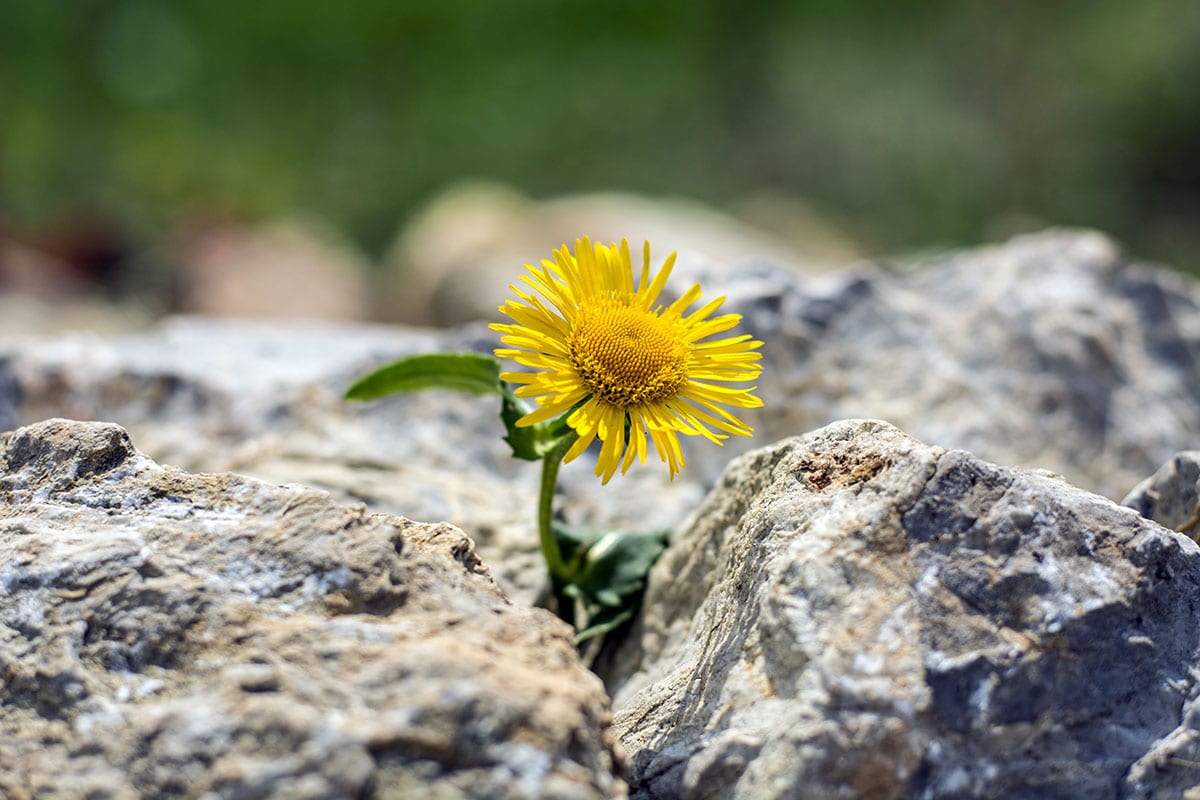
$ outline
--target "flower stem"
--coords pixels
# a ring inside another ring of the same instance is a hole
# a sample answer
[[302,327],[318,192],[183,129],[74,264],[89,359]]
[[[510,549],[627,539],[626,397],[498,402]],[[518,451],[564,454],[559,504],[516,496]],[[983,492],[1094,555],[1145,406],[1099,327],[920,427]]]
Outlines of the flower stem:
[[540,546],[551,578],[556,581],[563,581],[567,576],[567,569],[562,557],[561,551],[552,528],[553,504],[558,472],[563,458],[578,436],[573,434],[563,438],[554,448],[543,457],[538,509],[538,526]]
[[576,601],[564,591],[570,576],[552,526],[553,514],[553,502],[559,468],[568,450],[578,437],[572,432],[556,444],[554,448],[543,457],[543,466],[539,496],[538,513],[539,542],[549,574],[551,592],[553,599],[553,611],[570,626],[575,627]]

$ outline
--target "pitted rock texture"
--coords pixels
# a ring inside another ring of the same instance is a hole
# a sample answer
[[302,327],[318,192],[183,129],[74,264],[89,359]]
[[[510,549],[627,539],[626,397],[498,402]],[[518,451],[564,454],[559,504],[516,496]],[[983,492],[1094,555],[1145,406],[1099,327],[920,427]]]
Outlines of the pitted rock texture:
[[[1183,276],[1134,264],[1101,234],[1052,231],[935,259],[918,268],[861,267],[837,276],[805,277],[774,264],[704,273],[682,261],[666,290],[684,292],[692,278],[702,279],[706,298],[727,295],[726,309],[744,314],[742,329],[766,342],[759,391],[766,405],[740,415],[757,430],[754,439],[731,438],[722,449],[700,439],[684,442],[688,465],[673,483],[661,463],[639,466],[606,488],[593,477],[586,457],[562,469],[560,506],[571,523],[602,527],[672,528],[693,510],[734,455],[842,418],[881,417],[932,444],[966,450],[994,462],[1055,471],[1080,486],[1116,499],[1177,452],[1200,441],[1200,290]],[[466,350],[489,353],[497,337],[480,325],[445,331],[304,323],[257,323],[180,318],[125,336],[34,339],[0,344],[0,430],[52,417],[117,421],[155,460],[198,472],[235,471],[272,481],[305,483],[381,511],[420,520],[447,521],[470,531],[499,584],[517,601],[531,603],[545,583],[532,531],[538,487],[538,465],[514,461],[502,441],[496,400],[430,391],[361,405],[339,399],[353,379],[389,361],[419,352]],[[653,242],[664,253],[676,244]]]
[[1177,454],[1152,475],[1135,487],[1122,503],[1164,526],[1186,534],[1195,539],[1200,536],[1200,451],[1186,451]]
[[[805,279],[773,270],[745,271],[710,289],[729,296],[728,309],[744,314],[744,328],[764,342],[764,370],[759,383],[765,407],[749,419],[758,426],[755,442],[730,441],[736,453],[845,418],[882,418],[930,444],[966,450],[996,463],[1046,469],[1063,475],[1073,484],[1118,500],[1174,453],[1200,442],[1200,286],[1182,275],[1134,263],[1103,235],[1071,231],[1049,231],[900,268],[873,268],[824,279]],[[716,477],[732,455],[708,448],[693,460]]]
[[513,606],[495,586],[464,533],[448,524],[426,525],[337,504],[327,494],[297,485],[278,486],[230,474],[196,475],[160,466],[136,451],[124,429],[111,424],[51,420],[0,435],[0,795],[13,800],[176,798],[604,798],[625,796],[604,688],[579,662],[566,627],[546,612]]
[[1200,780],[1200,687],[1195,666],[1200,645],[1200,547],[1108,500],[1043,474],[995,466],[962,452],[924,445],[882,421],[843,421],[738,458],[651,572],[643,617],[605,672],[614,697],[617,729],[633,760],[633,798],[900,797],[1175,797]]
[[[516,601],[532,605],[546,581],[535,532],[539,465],[513,459],[504,441],[497,399],[436,390],[397,396],[370,403],[346,403],[341,396],[354,379],[385,363],[415,353],[457,351],[488,352],[493,339],[479,328],[448,332],[415,329],[305,323],[268,323],[179,317],[146,331],[113,338],[70,336],[0,347],[0,431],[51,417],[112,420],[126,428],[144,451],[157,461],[195,472],[236,472],[275,482],[296,482],[324,489],[343,502],[363,502],[376,511],[432,522],[445,521],[468,530],[500,586]],[[703,488],[695,482],[668,480],[666,469],[643,469],[640,481],[626,481],[621,492],[605,491],[584,464],[562,470],[564,494],[561,506],[572,523],[660,529],[674,527],[703,497]]]

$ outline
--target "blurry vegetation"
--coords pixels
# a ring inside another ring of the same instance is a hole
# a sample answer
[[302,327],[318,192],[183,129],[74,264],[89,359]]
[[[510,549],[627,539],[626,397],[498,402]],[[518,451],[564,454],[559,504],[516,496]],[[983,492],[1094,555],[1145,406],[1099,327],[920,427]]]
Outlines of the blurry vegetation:
[[1139,255],[1200,267],[1200,3],[1185,0],[971,3],[936,1],[809,2],[706,0],[584,2],[428,0],[277,0],[240,4],[190,0],[17,0],[6,3],[0,29],[0,225],[39,231],[73,219],[101,220],[143,247],[183,220],[211,215],[256,219],[302,212],[329,221],[378,255],[408,214],[456,179],[493,177],[539,196],[611,188],[699,197],[721,207],[765,190],[801,196],[837,217],[878,252],[972,242],[1047,224],[1091,225],[1117,235]]

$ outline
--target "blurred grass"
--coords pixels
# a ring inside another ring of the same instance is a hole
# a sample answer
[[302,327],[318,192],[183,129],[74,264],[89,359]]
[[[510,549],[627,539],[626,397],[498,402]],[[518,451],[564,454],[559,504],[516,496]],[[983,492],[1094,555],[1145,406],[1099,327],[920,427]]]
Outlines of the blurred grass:
[[843,221],[877,252],[969,243],[1047,224],[1091,225],[1118,236],[1137,254],[1200,270],[1200,102],[1200,4],[1186,0],[985,3],[678,0],[659,3],[517,0],[489,5],[458,0],[219,3],[202,0],[11,0],[0,23],[0,221],[30,230],[75,217],[100,218],[134,243],[153,242],[184,219],[210,214],[256,219],[299,213],[329,220],[374,254],[382,251],[407,214],[458,178],[492,178],[540,195],[614,188],[695,196],[720,206],[767,189],[805,197]]

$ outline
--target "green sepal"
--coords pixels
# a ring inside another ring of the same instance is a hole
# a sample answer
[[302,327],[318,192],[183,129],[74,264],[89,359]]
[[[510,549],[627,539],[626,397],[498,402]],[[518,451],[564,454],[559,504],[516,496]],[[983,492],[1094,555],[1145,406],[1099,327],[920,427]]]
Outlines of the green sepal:
[[633,616],[640,604],[647,574],[668,544],[668,531],[639,532],[574,529],[557,523],[553,529],[567,568],[567,575],[564,579],[563,593],[581,602],[586,616],[576,635],[577,644],[615,629]]
[[573,435],[573,431],[566,423],[567,412],[554,419],[528,426],[518,427],[516,422],[532,410],[527,404],[515,395],[506,383],[502,388],[502,402],[500,415],[507,432],[504,438],[512,450],[513,457],[531,461],[540,461],[549,453],[568,435]]
[[365,401],[377,399],[391,394],[434,388],[452,389],[478,395],[502,394],[505,388],[499,377],[501,369],[500,362],[492,356],[469,353],[416,354],[381,367],[355,381],[346,391],[344,399]]

